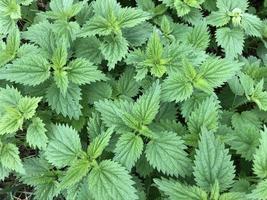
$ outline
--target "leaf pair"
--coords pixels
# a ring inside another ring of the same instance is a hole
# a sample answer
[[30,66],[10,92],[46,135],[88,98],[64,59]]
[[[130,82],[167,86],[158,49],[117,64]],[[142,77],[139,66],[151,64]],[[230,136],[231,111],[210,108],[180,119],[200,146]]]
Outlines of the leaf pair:
[[236,62],[225,59],[221,59],[216,57],[210,57],[197,69],[193,67],[191,63],[184,61],[183,66],[181,70],[169,76],[164,82],[162,86],[162,99],[169,102],[172,101],[177,101],[175,102],[183,101],[189,98],[192,94],[194,88],[199,89],[205,92],[210,93],[216,88],[220,86],[229,79],[235,75],[242,65],[241,63]]
[[122,34],[122,30],[126,28],[132,28],[150,18],[149,14],[139,9],[131,8],[122,8],[119,3],[115,0],[98,0],[93,3],[93,7],[94,15],[83,27],[81,31],[80,36],[84,37],[87,36],[94,36],[96,35],[101,36],[105,36],[101,41],[100,50],[104,57],[108,62],[109,69],[113,69],[116,63],[122,59],[127,54],[128,50],[128,41],[124,38]]
[[96,199],[137,199],[136,191],[133,186],[134,183],[131,177],[126,170],[126,169],[116,162],[111,160],[103,160],[98,163],[96,160],[102,153],[104,149],[108,144],[113,130],[109,129],[105,132],[95,138],[88,147],[87,153],[83,152],[79,136],[77,132],[69,126],[59,125],[54,125],[51,130],[52,134],[45,154],[48,161],[59,168],[66,166],[70,166],[65,175],[61,177],[57,190],[62,190],[73,186],[84,178],[87,180],[88,185],[88,189],[93,197]]

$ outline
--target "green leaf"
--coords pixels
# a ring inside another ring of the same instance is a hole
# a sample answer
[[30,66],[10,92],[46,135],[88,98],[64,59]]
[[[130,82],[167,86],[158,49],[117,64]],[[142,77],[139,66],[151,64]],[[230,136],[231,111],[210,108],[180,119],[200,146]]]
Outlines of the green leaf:
[[238,0],[234,1],[222,0],[218,0],[216,4],[217,8],[220,8],[218,9],[224,11],[228,12],[226,11],[231,11],[236,8],[240,8],[242,11],[246,11],[249,5],[248,6],[248,1],[246,0]]
[[261,32],[263,25],[261,19],[256,16],[251,14],[245,13],[242,16],[241,26],[244,28],[246,34],[252,36],[261,37]]
[[251,199],[260,200],[266,200],[267,198],[267,189],[266,184],[267,186],[267,181],[266,179],[261,181],[256,185],[256,187],[253,191],[252,189],[252,193],[247,196]]
[[45,184],[49,184],[54,181],[56,177],[54,173],[53,175],[53,171],[50,171],[51,166],[46,159],[42,156],[39,157],[39,156],[27,158],[24,160],[23,165],[25,169],[25,174],[21,175],[20,180],[24,183],[31,186],[36,186]]
[[116,147],[114,151],[115,152],[115,156],[114,159],[119,162],[129,170],[134,166],[136,162],[140,157],[142,153],[144,144],[142,139],[140,136],[136,135],[133,133],[123,133],[119,138],[118,142],[116,143]]
[[238,127],[233,133],[228,134],[227,139],[227,143],[230,144],[231,148],[237,151],[237,153],[241,155],[241,157],[242,157],[250,161],[253,159],[253,153],[254,155],[256,149],[259,144],[259,140],[260,136],[259,131],[253,127],[243,124],[243,125]]
[[89,36],[93,36],[97,35],[102,36],[106,36],[112,33],[112,27],[109,26],[109,22],[104,17],[100,16],[95,16],[88,20],[81,30],[79,34],[79,36],[84,37]]
[[70,168],[66,171],[66,173],[61,180],[59,184],[59,188],[57,189],[61,190],[66,189],[82,180],[83,177],[86,176],[90,169],[90,164],[89,160],[84,159],[76,161],[72,166],[71,164]]
[[164,174],[178,177],[179,175],[184,176],[189,173],[191,163],[189,159],[185,150],[186,148],[182,139],[173,132],[162,132],[156,134],[147,145],[145,152],[146,153],[146,157],[148,161],[151,166],[159,171],[164,173]]
[[110,99],[112,96],[113,89],[112,88],[108,83],[104,82],[94,82],[96,83],[91,83],[88,87],[87,93],[88,95],[89,103],[93,104],[99,100]]
[[70,81],[78,85],[87,84],[101,80],[106,80],[106,78],[104,74],[99,70],[98,70],[96,66],[94,65],[89,61],[83,58],[78,58],[68,64],[68,68],[67,73],[68,71],[68,77]]
[[51,106],[52,110],[55,110],[57,114],[61,113],[64,117],[68,116],[70,118],[78,119],[81,114],[81,108],[82,108],[79,102],[81,98],[81,90],[78,86],[70,83],[66,92],[65,96],[62,94],[55,84],[52,84],[48,89],[47,91],[46,98],[49,105]]
[[11,170],[7,168],[3,167],[2,163],[1,165],[0,163],[0,180],[3,181],[4,181],[4,179],[8,177]]
[[263,78],[255,87],[253,92],[251,96],[250,98],[249,96],[249,99],[255,102],[258,106],[260,110],[262,110],[267,111],[267,93],[266,91],[262,91],[263,89],[263,85],[264,83]]
[[24,97],[20,99],[18,103],[18,108],[19,110],[22,114],[25,120],[26,119],[31,119],[35,114],[36,110],[38,106],[38,104],[41,100],[41,98],[39,97]]
[[85,182],[84,180],[80,187],[77,195],[77,200],[94,200],[90,191],[89,192],[88,183],[86,179],[85,178]]
[[9,54],[13,56],[14,57],[20,46],[20,33],[18,29],[17,28],[13,30],[12,31],[7,38],[6,49],[5,49],[8,53]]
[[207,131],[207,129],[202,129],[202,132],[199,143],[199,146],[196,152],[195,159],[194,164],[195,162],[194,171],[195,180],[198,186],[208,191],[210,191],[215,181],[218,181],[220,189],[220,191],[223,191],[230,187],[233,182],[235,175],[235,171],[233,163],[230,159],[229,151],[225,148],[223,143],[218,139],[216,139],[213,133]]
[[242,54],[244,42],[244,34],[242,30],[238,29],[231,29],[227,27],[222,28],[216,30],[216,40],[218,44],[219,45],[224,49],[226,57],[229,58],[236,58],[237,56]]
[[221,27],[229,23],[231,19],[229,15],[227,15],[227,13],[223,11],[214,11],[216,12],[211,12],[211,14],[205,19],[207,19],[207,23],[213,26],[220,27]]
[[68,126],[69,125],[52,125],[51,130],[50,129],[51,133],[52,134],[45,152],[46,157],[48,161],[57,167],[64,167],[70,165],[76,161],[76,160],[79,156],[82,150],[81,147],[80,139],[78,134],[73,128]]
[[52,11],[49,11],[45,14],[49,17],[53,19],[58,19],[65,20],[70,18],[76,15],[82,8],[82,2],[76,3],[74,5],[73,0],[52,0],[49,5]]
[[139,198],[136,196],[137,190],[133,187],[134,183],[131,178],[126,169],[116,162],[109,160],[104,160],[94,167],[88,176],[89,188],[90,191],[95,200],[101,200],[105,199],[114,200],[135,200]]
[[0,88],[0,114],[5,111],[6,108],[11,107],[15,107],[17,106],[19,102],[22,97],[21,93],[15,88],[7,85],[6,88]]
[[226,59],[213,58],[211,57],[206,60],[201,66],[199,72],[200,76],[204,78],[208,83],[211,87],[215,88],[220,86],[225,82],[233,77],[240,69],[243,64],[240,63],[235,61],[231,61]]
[[104,124],[108,127],[112,127],[115,126],[115,130],[120,132],[131,131],[128,127],[124,122],[121,117],[121,110],[122,110],[126,113],[130,112],[132,109],[133,104],[129,103],[131,102],[121,100],[117,101],[114,101],[102,100],[100,101],[95,103],[95,107],[97,111],[101,113],[101,120],[102,118]]
[[116,90],[119,95],[127,96],[128,97],[133,97],[137,95],[138,94],[140,85],[134,78],[135,72],[134,74],[134,69],[130,68],[127,68],[123,74],[120,77],[116,85]]
[[53,64],[53,68],[56,69],[60,69],[64,66],[66,65],[68,58],[67,44],[65,41],[63,42],[54,50],[51,60]]
[[154,179],[154,181],[159,189],[164,192],[164,194],[168,196],[170,200],[194,200],[208,200],[208,196],[206,192],[199,188],[194,186],[187,186],[178,182],[179,181],[169,180],[164,178],[162,179]]
[[191,96],[193,92],[193,88],[192,84],[189,79],[182,74],[180,73],[176,73],[171,75],[166,79],[165,80],[162,85],[162,100],[165,101],[169,102],[174,101],[179,102],[183,101],[187,99]]
[[66,95],[66,91],[67,93],[69,83],[68,74],[66,71],[62,70],[55,70],[53,76],[54,74],[54,80],[57,87],[60,91],[60,93],[65,97]]
[[95,37],[88,37],[84,38],[79,38],[74,41],[74,49],[75,57],[80,58],[84,58],[89,60],[96,64],[98,64],[102,62],[103,56],[99,48],[100,48],[100,40]]
[[219,106],[218,102],[219,101],[214,98],[216,97],[209,97],[202,101],[196,109],[194,109],[189,117],[188,124],[188,128],[191,133],[197,135],[201,132],[201,128],[204,127],[211,131],[216,131],[218,127],[219,111],[220,106]]
[[62,20],[57,20],[53,25],[53,31],[56,36],[63,39],[70,41],[74,41],[77,37],[79,33],[80,29],[80,27],[78,23],[76,22],[70,22]]
[[146,58],[143,64],[144,65],[151,68],[150,70],[153,75],[157,77],[162,77],[163,75],[166,71],[166,66],[165,66],[168,61],[163,57],[164,50],[162,42],[161,42],[159,34],[154,30],[154,31],[147,44],[146,53]]
[[247,194],[238,192],[231,192],[229,193],[225,193],[221,195],[220,194],[219,200],[241,200],[248,199]]
[[153,25],[147,22],[143,22],[137,26],[130,28],[126,28],[122,30],[123,37],[125,37],[127,41],[128,41],[131,46],[140,46],[146,42],[151,35],[153,31]]
[[249,76],[245,74],[241,73],[239,74],[240,82],[241,84],[247,97],[247,98],[253,94],[254,90],[254,80]]
[[0,159],[2,166],[8,169],[13,170],[20,173],[25,173],[25,171],[22,164],[21,160],[19,156],[19,151],[18,147],[11,143],[6,143],[5,145],[4,143],[1,149],[0,155]]
[[100,114],[97,112],[93,112],[91,117],[89,118],[87,128],[88,135],[90,139],[91,140],[92,140],[105,131],[105,128],[101,119],[100,118]]
[[5,1],[1,1],[0,6],[0,11],[3,15],[3,17],[6,16],[12,19],[13,20],[15,20],[21,18],[21,10],[20,6],[17,2],[16,0],[3,0]]
[[231,122],[234,128],[237,129],[245,125],[245,126],[249,126],[251,128],[255,130],[260,130],[262,127],[262,123],[259,116],[255,113],[251,111],[244,111],[241,113],[236,113],[232,115],[232,119]]
[[114,68],[117,62],[122,60],[122,58],[124,58],[128,52],[128,44],[127,40],[123,37],[119,35],[118,36],[110,37],[106,38],[104,42],[102,42],[100,48],[102,53],[104,57],[108,62],[108,66],[110,70]]
[[0,33],[5,34],[7,34],[13,30],[17,28],[16,22],[17,21],[7,16],[1,16],[0,19]]
[[193,47],[198,48],[202,50],[204,50],[209,46],[210,36],[208,27],[206,22],[203,21],[203,22],[198,23],[192,30],[190,34],[188,36],[188,41]]
[[262,179],[267,177],[267,131],[266,127],[264,127],[264,131],[261,132],[260,144],[258,148],[257,147],[255,154],[254,152],[253,166],[253,170],[256,175],[260,178],[262,178]]
[[113,132],[113,129],[111,128],[109,129],[103,133],[95,137],[88,147],[87,152],[89,156],[91,159],[95,159],[99,157],[107,146],[108,146]]
[[3,79],[26,85],[33,86],[40,85],[38,84],[42,83],[49,78],[50,74],[50,65],[46,59],[39,55],[34,55],[36,56],[28,56],[17,59],[11,64],[7,64],[4,68],[0,69],[0,79]]
[[26,139],[27,143],[32,147],[34,148],[38,147],[40,149],[45,149],[48,142],[48,139],[45,133],[46,133],[47,129],[46,131],[45,125],[41,119],[37,117],[33,119],[32,118],[32,122],[29,126],[27,130]]
[[151,18],[150,14],[141,10],[142,9],[130,8],[122,8],[121,11],[120,15],[118,20],[119,22],[120,27],[125,28],[130,28],[135,26]]
[[13,108],[8,108],[3,116],[1,116],[0,121],[0,135],[12,133],[14,133],[20,129],[22,129],[23,121],[23,117],[22,115],[17,109]]
[[55,35],[52,30],[53,30],[52,24],[51,24],[47,21],[42,21],[42,22],[35,24],[29,27],[28,27],[27,31],[22,34],[23,39],[26,39],[37,44],[41,47],[42,53],[43,51],[46,56],[46,57],[51,58],[56,48],[57,41],[57,37]]
[[190,11],[190,6],[185,3],[184,2],[180,0],[176,0],[175,2],[174,0],[174,6],[177,12],[178,16],[182,17],[183,16],[189,13]]
[[134,105],[133,110],[134,115],[136,119],[143,124],[145,124],[146,125],[151,123],[155,117],[159,110],[160,104],[160,98],[161,88],[159,82],[160,81],[156,81],[149,89],[147,89],[145,93],[140,97],[139,97]]

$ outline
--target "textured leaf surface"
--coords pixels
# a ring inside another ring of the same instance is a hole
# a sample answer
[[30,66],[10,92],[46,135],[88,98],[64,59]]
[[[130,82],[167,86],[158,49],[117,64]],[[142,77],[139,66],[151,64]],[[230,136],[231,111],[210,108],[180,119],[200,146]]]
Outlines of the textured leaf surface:
[[208,200],[207,193],[201,189],[197,187],[193,187],[184,185],[180,183],[177,181],[165,179],[154,179],[154,181],[161,191],[162,191],[168,196],[170,200],[178,200],[176,199],[183,200],[189,200],[187,199],[194,200]]
[[109,160],[105,160],[101,162],[100,161],[99,165],[95,166],[90,173],[88,177],[89,189],[92,193],[94,199],[99,200],[105,199],[110,200],[133,200],[138,199],[136,194],[136,190],[133,186],[134,183],[130,176],[126,170],[126,169],[116,162]]
[[194,171],[194,174],[197,185],[206,190],[210,191],[213,184],[218,180],[219,186],[221,191],[225,190],[230,187],[233,181],[235,175],[235,171],[233,163],[230,157],[229,152],[220,141],[221,140],[216,139],[213,133],[209,132],[205,129],[203,129],[199,144],[198,150],[196,151]]
[[48,88],[46,96],[47,101],[50,106],[51,106],[52,110],[55,110],[57,114],[61,114],[66,117],[67,116],[70,118],[78,119],[81,114],[81,108],[82,108],[79,102],[81,98],[81,92],[80,88],[76,85],[74,85],[70,84],[66,92],[65,97],[56,86],[57,85],[52,85]]
[[115,155],[114,159],[121,163],[124,166],[128,169],[131,169],[140,157],[142,153],[144,144],[142,139],[140,136],[136,135],[133,133],[125,133],[121,135],[117,143],[116,142],[116,147],[114,151],[115,151]]
[[54,165],[58,167],[62,167],[70,165],[75,161],[81,151],[81,146],[80,139],[78,134],[73,128],[68,126],[69,125],[53,125],[51,128],[52,134],[53,134],[50,139],[47,148],[45,152],[46,157],[50,163],[51,162]]
[[19,152],[18,147],[11,143],[6,143],[8,144],[3,145],[1,151],[0,155],[1,155],[0,159],[2,166],[11,170],[15,170],[15,171],[23,174],[25,171],[22,164],[21,160],[19,156]]
[[35,148],[37,147],[41,149],[45,149],[46,146],[48,141],[48,136],[47,138],[46,133],[47,129],[46,131],[45,125],[41,119],[37,117],[32,120],[32,122],[29,126],[27,130],[26,139],[30,146],[31,146]]
[[187,153],[185,151],[186,148],[182,139],[174,133],[172,132],[161,132],[163,133],[159,133],[148,143],[145,151],[147,160],[148,160],[149,164],[159,171],[163,172],[164,174],[177,176],[181,175],[182,176],[186,175],[190,169],[190,161],[187,157]]
[[239,55],[242,54],[244,42],[244,35],[242,31],[238,29],[234,29],[226,28],[227,27],[223,28],[217,29],[216,36],[216,40],[219,45],[225,50],[226,57],[229,58],[235,58]]
[[24,57],[16,60],[11,64],[6,65],[6,67],[1,69],[0,72],[0,79],[3,79],[26,85],[34,86],[39,84],[43,82],[49,78],[50,74],[50,66],[47,60],[43,58],[40,56],[31,56],[27,57]]

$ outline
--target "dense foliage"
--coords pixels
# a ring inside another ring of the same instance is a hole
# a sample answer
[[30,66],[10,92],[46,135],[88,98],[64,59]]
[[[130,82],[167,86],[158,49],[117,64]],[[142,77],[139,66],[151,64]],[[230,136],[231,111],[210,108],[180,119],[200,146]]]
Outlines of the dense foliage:
[[55,199],[78,200],[161,200],[267,200],[267,111],[267,0],[124,0],[50,0],[0,0],[0,191],[0,199],[23,199],[50,200]]

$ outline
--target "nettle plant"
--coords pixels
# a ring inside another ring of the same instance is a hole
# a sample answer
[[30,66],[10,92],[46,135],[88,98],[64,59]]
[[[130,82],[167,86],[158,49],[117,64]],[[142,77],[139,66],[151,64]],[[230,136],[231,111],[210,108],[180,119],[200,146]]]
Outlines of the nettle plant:
[[37,1],[33,0],[0,0],[0,161],[1,199],[22,199],[51,200],[55,199],[80,200],[143,200],[147,199],[194,200],[267,200],[267,92],[266,88],[267,66],[267,1],[227,0],[163,0],[159,1],[147,0],[94,0],[90,1],[66,0]]

